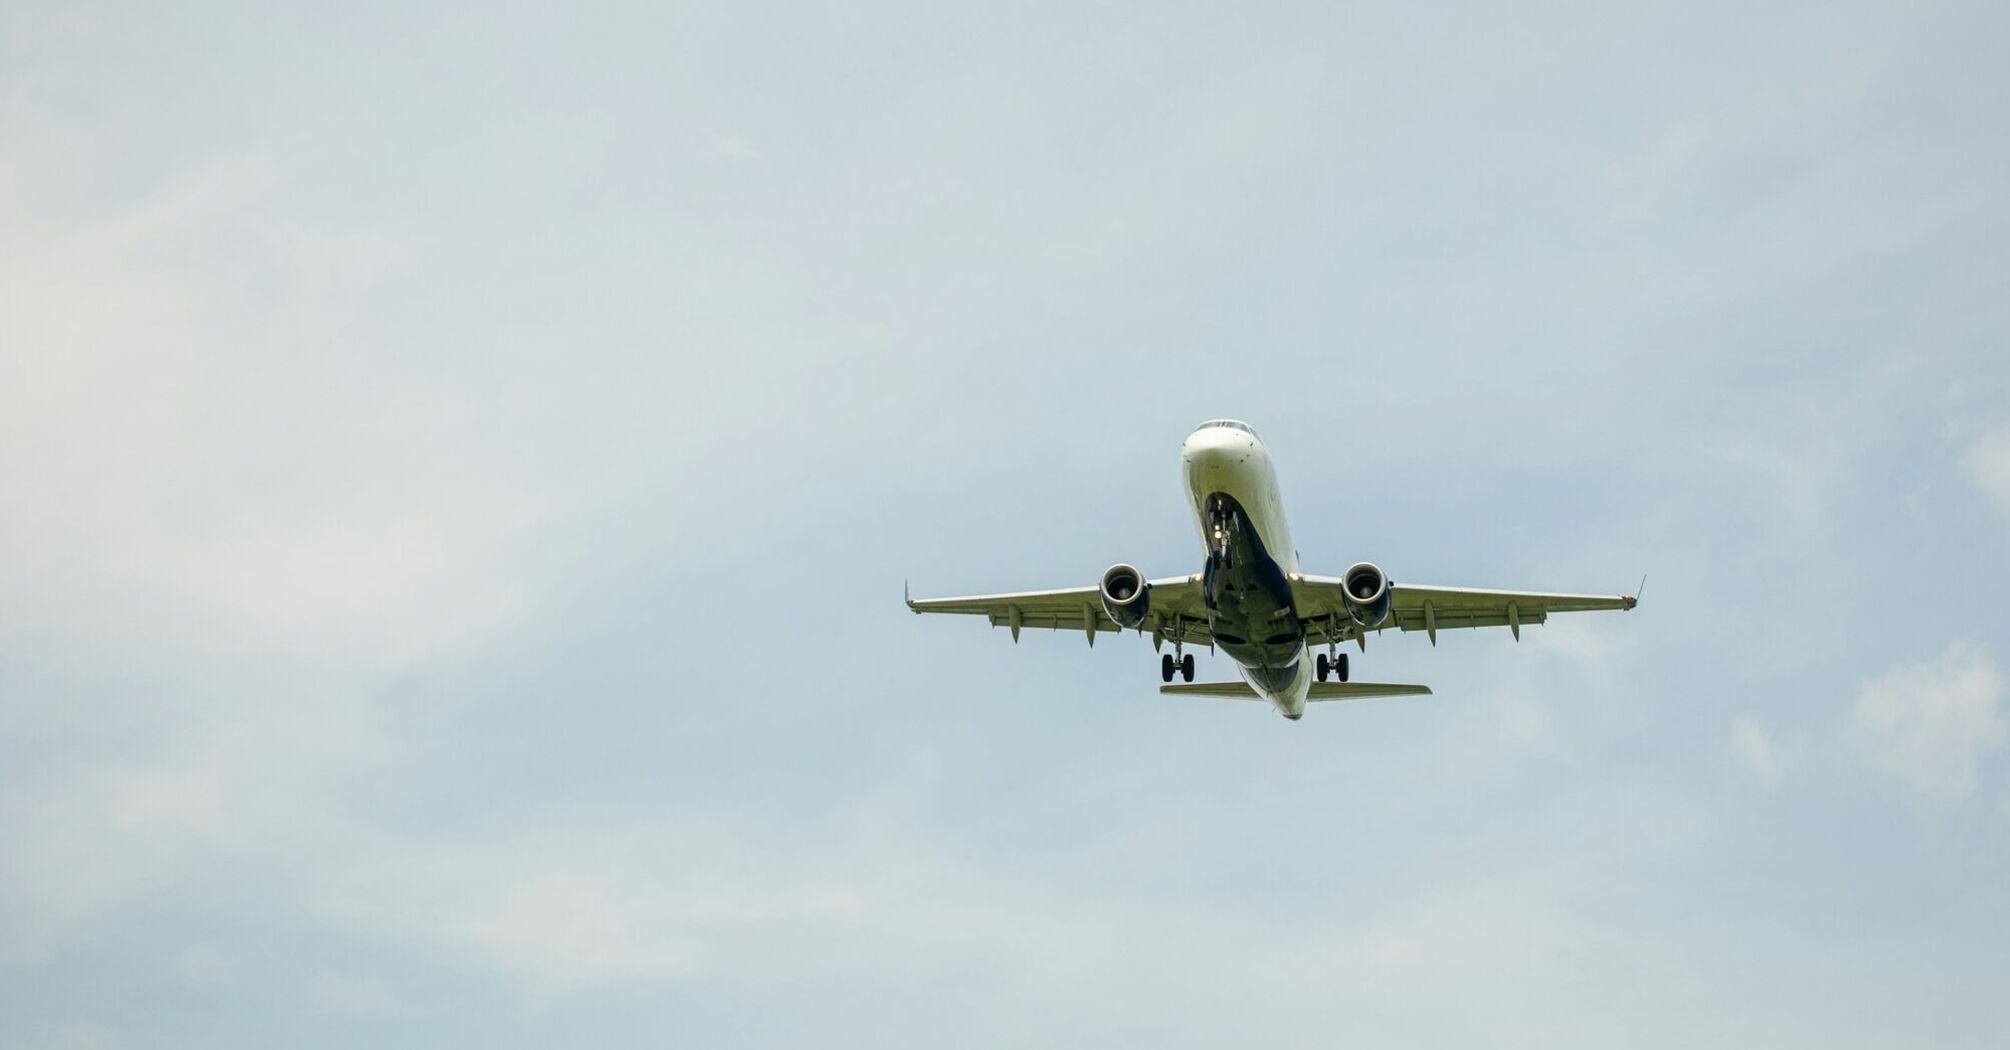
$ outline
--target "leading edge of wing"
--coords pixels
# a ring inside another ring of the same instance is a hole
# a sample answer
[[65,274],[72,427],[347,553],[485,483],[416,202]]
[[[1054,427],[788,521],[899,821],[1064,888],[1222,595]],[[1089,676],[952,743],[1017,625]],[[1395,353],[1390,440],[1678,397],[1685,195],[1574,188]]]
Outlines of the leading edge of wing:
[[[1416,684],[1358,682],[1315,682],[1309,686],[1308,702],[1355,699],[1409,695],[1432,695],[1432,690],[1428,686]],[[1246,682],[1214,682],[1210,683],[1178,683],[1163,685],[1159,688],[1162,694],[1250,700],[1263,700],[1262,696]]]
[[[934,598],[913,599],[904,582],[904,602],[909,609],[917,614],[926,612],[981,613],[1011,605],[1019,605],[1032,609],[1063,603],[1071,605],[1084,600],[1100,604],[1100,586],[1094,585],[1043,590]],[[1180,601],[1199,581],[1197,574],[1148,580],[1148,586],[1163,593],[1172,601]]]
[[1638,603],[1637,596],[1509,590],[1400,583],[1391,582],[1390,587],[1391,598],[1400,606],[1408,606],[1428,600],[1455,603],[1461,599],[1473,599],[1490,605],[1516,601],[1542,606],[1558,612],[1615,610],[1624,611],[1633,609]]
[[[1496,602],[1515,600],[1560,607],[1555,611],[1631,610],[1639,603],[1637,595],[1616,595],[1508,590],[1500,589],[1414,584],[1390,581],[1391,596],[1399,602],[1438,599],[1470,598]],[[1343,578],[1303,574],[1296,581],[1315,588],[1336,589],[1344,586]]]
[[916,599],[904,594],[905,605],[916,614],[927,612],[982,613],[992,609],[1009,605],[1046,605],[1060,602],[1099,601],[1099,589],[1094,586],[980,595]]

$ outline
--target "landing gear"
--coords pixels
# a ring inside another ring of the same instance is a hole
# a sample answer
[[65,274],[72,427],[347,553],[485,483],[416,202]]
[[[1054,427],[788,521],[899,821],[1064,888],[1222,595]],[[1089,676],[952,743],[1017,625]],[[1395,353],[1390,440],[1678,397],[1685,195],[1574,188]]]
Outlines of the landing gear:
[[1317,654],[1315,666],[1317,680],[1323,682],[1328,680],[1329,676],[1335,676],[1341,682],[1348,682],[1349,672],[1348,654],[1340,653],[1329,658],[1327,654]]
[[1161,660],[1161,676],[1163,682],[1171,682],[1176,672],[1187,682],[1193,682],[1195,674],[1195,662],[1192,654],[1185,654],[1176,658],[1173,654],[1163,654]]

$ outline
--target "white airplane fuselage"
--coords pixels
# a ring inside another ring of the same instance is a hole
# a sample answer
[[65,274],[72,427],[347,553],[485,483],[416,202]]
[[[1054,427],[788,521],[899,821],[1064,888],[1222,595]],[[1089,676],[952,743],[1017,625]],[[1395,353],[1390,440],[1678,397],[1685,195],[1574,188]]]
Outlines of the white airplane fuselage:
[[1302,716],[1313,677],[1304,632],[1294,611],[1289,581],[1300,573],[1273,463],[1266,445],[1247,427],[1230,419],[1206,423],[1187,438],[1182,449],[1183,478],[1207,558],[1204,572],[1211,631],[1217,646],[1234,660],[1242,677],[1288,719]]

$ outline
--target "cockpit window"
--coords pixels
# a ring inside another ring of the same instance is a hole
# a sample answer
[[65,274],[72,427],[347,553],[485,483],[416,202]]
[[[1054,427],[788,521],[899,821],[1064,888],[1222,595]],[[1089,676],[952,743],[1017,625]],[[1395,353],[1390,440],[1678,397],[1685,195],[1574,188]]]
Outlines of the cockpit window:
[[1219,420],[1212,420],[1202,424],[1201,429],[1216,427],[1225,427],[1241,431],[1249,434],[1253,437],[1256,436],[1254,430],[1245,424],[1235,420],[1221,419]]

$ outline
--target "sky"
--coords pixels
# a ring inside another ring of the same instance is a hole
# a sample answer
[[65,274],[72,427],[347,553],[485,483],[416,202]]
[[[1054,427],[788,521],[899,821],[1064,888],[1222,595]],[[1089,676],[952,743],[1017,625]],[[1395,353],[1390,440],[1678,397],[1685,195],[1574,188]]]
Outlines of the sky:
[[[1992,4],[1170,5],[118,5],[0,2],[0,1048],[1027,1046],[1993,1047],[2010,1027],[2010,616],[2010,72],[2000,58],[2010,10]],[[1430,682],[1434,697],[1318,706],[1295,725],[1258,705],[1160,697],[1150,644],[909,616],[899,597],[1087,585],[1114,561],[1175,575],[1200,564],[1176,469],[1183,436],[1213,416],[1247,419],[1273,448],[1295,539],[1311,572],[1374,559],[1398,582],[1621,593],[1648,577],[1641,607],[1524,630],[1378,636],[1353,657],[1357,679]]]

